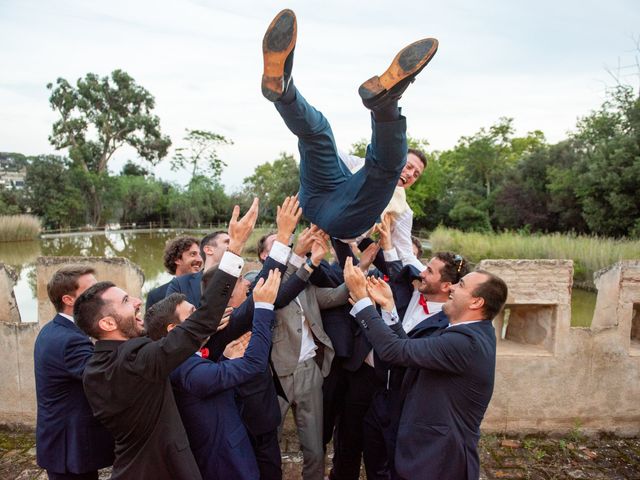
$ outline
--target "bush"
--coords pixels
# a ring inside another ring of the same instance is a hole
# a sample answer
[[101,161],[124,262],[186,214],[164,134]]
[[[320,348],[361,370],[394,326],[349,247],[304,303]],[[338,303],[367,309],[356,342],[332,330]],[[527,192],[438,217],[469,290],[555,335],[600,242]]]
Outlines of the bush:
[[40,219],[32,215],[24,214],[19,215],[14,215],[0,216],[0,242],[22,241],[27,240],[33,240],[37,238],[41,229],[41,224]]

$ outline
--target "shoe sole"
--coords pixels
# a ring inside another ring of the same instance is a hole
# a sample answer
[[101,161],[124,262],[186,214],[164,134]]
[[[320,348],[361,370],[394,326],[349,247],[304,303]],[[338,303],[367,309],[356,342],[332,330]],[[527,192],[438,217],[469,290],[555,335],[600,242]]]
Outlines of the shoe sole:
[[283,85],[284,69],[285,63],[289,55],[294,48],[296,43],[297,31],[297,24],[295,15],[292,10],[286,9],[277,14],[269,26],[264,36],[262,45],[263,51],[264,67],[262,79],[262,93],[269,100],[273,102],[279,100],[283,93]]
[[389,67],[382,75],[373,77],[363,83],[359,88],[359,95],[365,103],[369,103],[386,93],[401,82],[408,79],[408,83],[412,82],[415,76],[426,66],[436,53],[438,46],[438,40],[431,38],[426,38],[413,43],[402,49],[396,56]]

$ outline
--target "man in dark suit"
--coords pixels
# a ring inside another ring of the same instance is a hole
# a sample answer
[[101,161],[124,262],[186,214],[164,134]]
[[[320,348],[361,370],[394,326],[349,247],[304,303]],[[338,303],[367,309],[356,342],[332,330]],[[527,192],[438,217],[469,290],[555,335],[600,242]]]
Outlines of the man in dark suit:
[[[271,330],[274,318],[273,308],[280,281],[280,270],[272,270],[266,282],[261,278],[253,290],[254,309],[252,335],[243,357],[217,362],[203,358],[203,354],[194,354],[171,373],[171,380],[177,405],[189,439],[191,449],[204,479],[227,478],[242,480],[254,480],[259,478],[259,472],[253,449],[234,399],[233,387],[245,382],[257,374],[266,370],[271,342]],[[145,324],[149,336],[155,340],[161,338],[186,319],[196,309],[180,294],[172,294],[145,314]],[[224,356],[233,357],[226,348]]]
[[479,478],[479,459],[477,451],[481,422],[492,395],[495,375],[496,340],[492,320],[504,306],[508,292],[506,284],[498,277],[486,271],[476,271],[468,274],[452,287],[449,299],[444,306],[450,325],[426,337],[418,334],[408,338],[400,328],[391,329],[386,325],[374,307],[368,294],[377,299],[375,281],[367,284],[367,280],[348,258],[345,268],[345,279],[354,303],[353,314],[381,359],[392,364],[406,367],[400,394],[401,403],[392,476],[401,479],[425,479],[454,480]]
[[201,287],[203,272],[217,265],[229,244],[229,236],[226,232],[220,231],[216,231],[205,236],[200,242],[200,254],[201,258],[204,262],[204,268],[179,273],[169,282],[165,291],[165,296],[175,293],[181,293],[185,295],[190,303],[197,307],[200,305]]
[[94,418],[82,387],[82,376],[87,362],[93,354],[93,344],[87,335],[77,327],[72,316],[74,302],[87,288],[96,283],[93,269],[87,266],[67,265],[58,270],[49,281],[47,288],[49,297],[58,314],[40,330],[34,346],[34,363],[37,405],[36,442],[37,464],[46,470],[50,480],[97,480],[99,469],[111,465],[113,461],[113,439],[107,430]]
[[116,444],[112,479],[151,479],[162,480],[201,479],[200,472],[189,447],[188,439],[178,412],[169,379],[170,373],[196,351],[208,336],[215,332],[225,310],[234,285],[244,263],[240,255],[256,221],[259,201],[255,198],[252,206],[244,217],[238,221],[239,208],[235,207],[229,226],[230,244],[221,261],[216,273],[205,290],[201,307],[192,313],[186,321],[172,329],[164,339],[153,341],[144,335],[143,323],[139,315],[141,302],[109,282],[101,282],[88,289],[75,301],[74,312],[79,326],[88,334],[98,339],[94,354],[86,366],[83,378],[85,393],[95,415],[113,434]]
[[[168,242],[165,247],[163,257],[165,269],[172,275],[179,276],[200,272],[203,265],[203,261],[199,247],[198,240],[193,237],[186,237],[182,236],[174,239]],[[168,282],[151,290],[148,294],[145,306],[145,312],[153,305],[167,296],[167,288],[171,282]]]

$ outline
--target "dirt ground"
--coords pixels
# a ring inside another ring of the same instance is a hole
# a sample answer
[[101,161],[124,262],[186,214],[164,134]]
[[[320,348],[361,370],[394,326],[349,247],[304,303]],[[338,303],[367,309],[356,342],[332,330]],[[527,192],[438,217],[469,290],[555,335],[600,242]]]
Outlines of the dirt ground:
[[[520,437],[484,435],[480,443],[481,469],[481,480],[505,479],[555,480],[566,479],[633,480],[640,480],[640,438],[625,439],[606,436],[595,438],[584,437],[577,430],[564,437],[554,437],[534,436]],[[35,437],[33,431],[0,426],[0,480],[46,480],[47,476],[35,463]],[[288,416],[281,444],[283,455],[284,480],[301,479],[302,458],[291,418]],[[101,478],[108,479],[110,471],[106,468],[101,474]],[[330,449],[327,459],[327,473],[330,467],[332,454]],[[366,478],[362,470],[361,480]]]

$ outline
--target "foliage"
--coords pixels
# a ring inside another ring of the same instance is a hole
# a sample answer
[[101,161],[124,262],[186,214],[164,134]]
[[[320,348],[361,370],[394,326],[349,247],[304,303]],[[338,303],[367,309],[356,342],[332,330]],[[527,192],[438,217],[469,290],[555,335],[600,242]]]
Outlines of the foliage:
[[181,147],[176,149],[173,159],[171,161],[171,168],[175,171],[185,169],[190,170],[190,179],[200,176],[207,176],[215,181],[219,181],[223,168],[227,164],[219,158],[216,147],[219,145],[228,145],[233,144],[233,141],[220,134],[204,130],[191,130],[187,129],[187,134],[183,139],[188,145],[188,147]]
[[41,228],[40,220],[36,216],[25,214],[19,215],[4,215],[0,216],[0,242],[6,242],[32,240],[36,239],[39,235]]
[[277,206],[282,204],[285,197],[296,194],[299,189],[299,168],[292,155],[282,152],[279,158],[271,162],[267,162],[257,166],[254,172],[254,174],[244,179],[244,198],[259,197],[261,206],[260,209],[260,216],[262,221],[273,221],[275,218]]
[[159,118],[152,113],[155,103],[153,96],[124,71],[115,69],[109,77],[100,77],[93,73],[89,73],[83,78],[78,79],[75,88],[65,78],[58,78],[55,85],[48,83],[47,88],[52,91],[49,100],[51,107],[60,117],[53,125],[52,133],[48,140],[58,149],[68,148],[70,157],[81,170],[90,175],[87,184],[92,201],[91,222],[97,225],[101,222],[104,199],[100,198],[99,185],[104,182],[104,176],[107,172],[107,164],[117,150],[126,145],[132,147],[142,159],[154,164],[165,156],[171,143],[170,138],[161,134],[159,123]]
[[183,192],[174,190],[168,201],[168,214],[173,226],[180,226],[190,228],[200,227],[204,225],[228,221],[228,215],[230,211],[229,200],[224,191],[222,185],[208,178],[201,176],[196,176],[190,183],[187,189]]
[[457,252],[467,257],[475,263],[485,258],[525,258],[572,259],[575,265],[583,268],[583,277],[578,280],[592,281],[594,272],[611,265],[621,260],[637,259],[640,251],[640,240],[619,240],[594,236],[555,233],[544,235],[513,232],[489,233],[465,232],[440,226],[429,235],[433,251],[449,250]]
[[25,185],[26,199],[26,205],[32,213],[42,218],[45,228],[67,228],[85,225],[88,212],[84,194],[79,185],[76,181],[83,173],[67,159],[58,156],[48,155],[43,155],[31,158],[27,169]]

